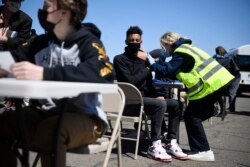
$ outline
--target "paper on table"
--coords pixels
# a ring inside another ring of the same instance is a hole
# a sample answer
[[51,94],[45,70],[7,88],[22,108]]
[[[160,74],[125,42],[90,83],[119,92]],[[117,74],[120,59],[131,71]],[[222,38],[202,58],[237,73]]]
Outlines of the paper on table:
[[15,62],[10,52],[8,51],[1,51],[0,54],[0,70],[3,70],[8,72],[11,73],[11,70],[10,69],[12,64],[16,63]]

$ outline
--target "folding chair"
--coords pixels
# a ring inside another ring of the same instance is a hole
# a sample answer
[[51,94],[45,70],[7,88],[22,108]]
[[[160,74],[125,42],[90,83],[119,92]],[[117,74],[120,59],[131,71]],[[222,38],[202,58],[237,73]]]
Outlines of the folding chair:
[[116,144],[118,155],[118,167],[122,166],[121,163],[121,148],[120,123],[123,111],[125,104],[125,96],[122,90],[123,89],[118,88],[118,93],[116,94],[103,94],[103,109],[107,114],[112,113],[117,113],[117,116],[115,122],[114,128],[113,128],[111,136],[105,136],[101,138],[98,139],[95,143],[85,146],[70,150],[67,151],[73,153],[92,154],[107,151],[105,159],[103,165],[103,167],[107,167],[109,158],[110,158],[111,152],[114,147],[114,143],[116,142]]
[[[138,123],[138,128],[136,138],[121,136],[121,139],[128,140],[136,141],[135,152],[134,159],[137,159],[139,143],[140,139],[140,135],[142,123],[142,119],[144,121],[145,125],[145,130],[147,138],[149,138],[149,131],[147,123],[147,118],[145,114],[144,113],[144,105],[141,93],[135,86],[129,83],[123,82],[116,82],[118,85],[123,91],[125,95],[126,99],[126,101],[125,110],[130,109],[129,106],[138,106],[134,108],[139,110],[137,111],[128,111],[130,112],[132,116],[125,116],[123,115],[121,119],[121,123],[124,122]],[[111,120],[115,119],[117,115],[113,114],[108,114],[108,119]],[[134,115],[131,113],[136,112],[138,113],[138,115]],[[133,107],[132,110],[134,109]]]
[[[118,161],[118,167],[122,166],[121,161],[121,148],[120,127],[120,123],[125,104],[125,96],[121,88],[114,84],[93,84],[89,83],[87,86],[89,89],[88,91],[90,92],[96,88],[94,87],[100,87],[97,89],[105,89],[101,91],[103,99],[103,110],[108,113],[112,112],[117,114],[117,117],[115,119],[115,124],[111,136],[99,138],[95,143],[79,147],[78,148],[66,151],[73,153],[91,154],[106,151],[105,159],[103,163],[103,167],[107,167],[108,163],[112,150],[115,146],[115,142],[118,152],[117,151]],[[53,141],[55,146],[51,152],[44,152],[40,150],[35,150],[31,148],[31,151],[37,152],[37,155],[34,161],[32,166],[35,167],[40,159],[40,154],[50,154],[53,158],[52,162],[52,166],[55,166],[56,152],[57,148],[56,144],[58,140],[60,128],[61,128],[61,122],[63,118],[63,112],[59,115],[57,127],[57,131],[55,132],[56,136],[55,140]],[[76,89],[77,87],[81,88],[86,87],[86,83],[82,85],[78,83],[68,83],[60,83],[60,84],[72,87],[73,90],[72,93],[69,91],[64,94],[63,92],[55,92],[58,94],[54,95],[49,91],[49,97],[54,97],[58,98],[71,96],[76,95],[82,91]],[[20,161],[23,165],[23,155],[19,151],[19,143],[16,143],[14,148],[18,155]],[[54,87],[57,83],[55,82],[46,83],[45,80],[42,84],[46,89],[48,84],[52,83]],[[113,90],[110,93],[109,90],[111,89]],[[41,95],[42,98],[45,95]],[[39,96],[35,97],[39,99]]]
[[116,145],[118,154],[118,166],[120,167],[122,166],[121,161],[121,148],[120,123],[125,104],[125,96],[122,90],[123,89],[118,88],[118,90],[117,94],[103,94],[103,109],[107,114],[110,113],[117,113],[117,118],[116,116],[115,124],[110,137],[105,136],[101,138],[98,139],[95,143],[85,146],[80,147],[72,150],[68,150],[68,152],[75,153],[90,154],[97,153],[105,151],[107,151],[105,159],[103,165],[103,167],[107,167],[108,166],[108,162],[111,154],[112,148],[114,148],[114,144],[116,141]]

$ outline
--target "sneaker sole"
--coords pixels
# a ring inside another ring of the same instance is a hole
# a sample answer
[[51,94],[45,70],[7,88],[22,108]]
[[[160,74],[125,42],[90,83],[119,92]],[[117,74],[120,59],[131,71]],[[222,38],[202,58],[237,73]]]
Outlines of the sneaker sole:
[[213,162],[216,160],[214,159],[198,159],[190,157],[188,157],[190,161],[191,160],[196,161],[200,161]]
[[189,160],[196,161],[211,162],[214,162],[216,160],[202,160],[198,159],[200,160],[196,159],[193,159],[189,158]]
[[189,160],[188,156],[184,157],[177,157],[173,155],[175,159],[176,159],[184,161]]
[[189,160],[188,156],[184,157],[178,157],[170,153],[167,153],[170,155],[175,159],[184,161]]
[[167,163],[172,162],[172,158],[166,159],[161,159],[151,155],[147,154],[147,156],[151,159],[162,162],[166,162]]
[[200,159],[195,159],[189,158],[189,160],[196,161],[210,162],[214,162],[216,160],[211,160],[205,159],[207,160],[203,159],[204,160]]
[[180,160],[184,161],[189,159],[189,157],[188,156],[180,157],[175,156],[173,153],[169,152],[166,150],[166,152],[174,158],[178,160]]

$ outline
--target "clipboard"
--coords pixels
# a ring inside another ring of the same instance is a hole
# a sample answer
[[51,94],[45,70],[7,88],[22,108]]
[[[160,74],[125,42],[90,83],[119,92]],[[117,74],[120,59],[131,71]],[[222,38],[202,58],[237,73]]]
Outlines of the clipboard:
[[5,72],[11,73],[11,68],[12,64],[16,63],[15,62],[10,52],[8,51],[1,51],[0,54],[0,70],[7,71]]

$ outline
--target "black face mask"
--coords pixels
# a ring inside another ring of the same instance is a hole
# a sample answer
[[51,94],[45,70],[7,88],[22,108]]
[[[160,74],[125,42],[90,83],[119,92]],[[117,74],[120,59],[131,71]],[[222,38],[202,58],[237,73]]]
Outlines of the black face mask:
[[[45,10],[39,9],[38,12],[38,17],[40,24],[45,31],[49,32],[53,32],[54,28],[56,24],[54,23],[49,22],[47,21],[47,17],[49,13]],[[50,13],[52,13],[51,11]]]
[[140,46],[141,44],[140,43],[136,43],[130,42],[129,44],[128,42],[128,47],[130,52],[135,53],[139,51],[140,50]]

